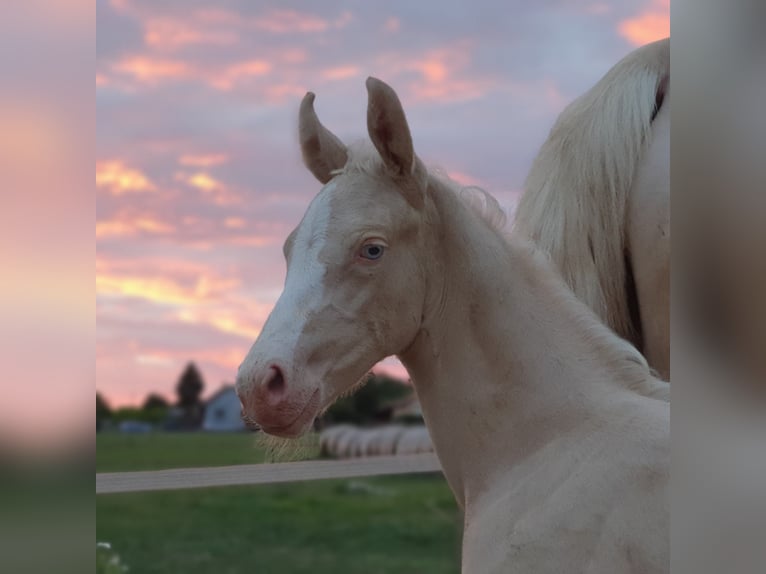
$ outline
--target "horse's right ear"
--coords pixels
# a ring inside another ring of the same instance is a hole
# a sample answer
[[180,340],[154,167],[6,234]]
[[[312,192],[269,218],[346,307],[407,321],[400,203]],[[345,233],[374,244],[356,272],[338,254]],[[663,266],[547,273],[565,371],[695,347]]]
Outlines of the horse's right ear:
[[313,104],[316,95],[309,91],[302,100],[299,113],[299,137],[303,160],[306,166],[321,183],[326,184],[332,177],[332,172],[344,167],[347,161],[347,151],[345,145],[333,134],[322,125],[315,112]]
[[423,207],[425,190],[427,186],[427,170],[415,154],[409,128],[403,108],[397,94],[389,85],[374,77],[368,77],[366,84],[368,95],[367,123],[369,136],[385,165],[388,173],[400,181],[400,188],[410,204],[417,209]]

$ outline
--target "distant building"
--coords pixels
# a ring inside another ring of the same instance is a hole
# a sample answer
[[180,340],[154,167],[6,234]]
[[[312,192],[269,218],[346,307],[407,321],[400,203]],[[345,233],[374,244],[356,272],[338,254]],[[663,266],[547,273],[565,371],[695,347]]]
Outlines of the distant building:
[[205,405],[205,412],[202,425],[202,430],[209,431],[238,431],[245,430],[245,426],[241,418],[241,405],[236,393],[234,385],[223,385],[217,392],[208,399]]
[[126,434],[140,434],[152,432],[154,430],[154,426],[149,422],[134,420],[125,420],[120,422],[118,428],[119,432]]

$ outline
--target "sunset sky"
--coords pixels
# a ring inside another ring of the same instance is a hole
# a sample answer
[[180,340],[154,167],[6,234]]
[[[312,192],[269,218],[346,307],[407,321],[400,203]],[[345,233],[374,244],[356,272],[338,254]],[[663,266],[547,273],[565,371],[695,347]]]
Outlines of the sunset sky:
[[317,93],[316,108],[323,123],[347,142],[366,136],[366,76],[375,75],[396,88],[407,113],[417,153],[427,164],[441,167],[459,182],[482,185],[511,210],[533,158],[558,113],[634,47],[669,35],[669,0],[630,0],[621,2],[523,1],[452,2],[444,0],[369,2],[330,0],[324,2],[97,0],[96,113],[97,129],[96,204],[97,387],[113,405],[138,403],[152,390],[169,396],[186,362],[195,360],[207,382],[206,394],[231,381],[281,290],[285,269],[280,246],[320,187],[301,164],[296,132],[298,103],[308,89]]

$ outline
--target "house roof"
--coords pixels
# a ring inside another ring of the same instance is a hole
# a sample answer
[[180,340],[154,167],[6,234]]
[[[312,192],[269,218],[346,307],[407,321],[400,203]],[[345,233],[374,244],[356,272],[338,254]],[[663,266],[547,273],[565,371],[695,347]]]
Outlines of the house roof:
[[206,400],[204,404],[208,404],[214,401],[221,396],[231,391],[235,391],[235,385],[231,384],[223,383],[221,387]]

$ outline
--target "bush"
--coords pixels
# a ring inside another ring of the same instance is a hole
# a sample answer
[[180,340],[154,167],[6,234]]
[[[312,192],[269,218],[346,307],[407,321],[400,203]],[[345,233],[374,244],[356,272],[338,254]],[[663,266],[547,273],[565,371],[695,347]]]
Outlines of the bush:
[[348,423],[360,425],[370,424],[376,422],[385,422],[391,419],[392,404],[408,396],[414,392],[412,387],[399,380],[383,375],[373,375],[368,378],[366,383],[351,394],[338,400],[327,411],[322,420],[322,424],[329,424]]

